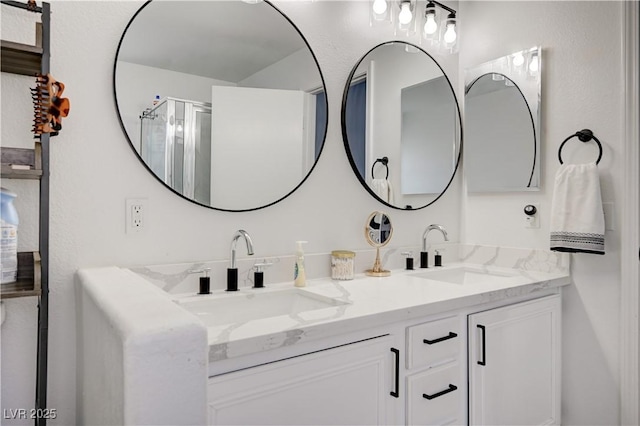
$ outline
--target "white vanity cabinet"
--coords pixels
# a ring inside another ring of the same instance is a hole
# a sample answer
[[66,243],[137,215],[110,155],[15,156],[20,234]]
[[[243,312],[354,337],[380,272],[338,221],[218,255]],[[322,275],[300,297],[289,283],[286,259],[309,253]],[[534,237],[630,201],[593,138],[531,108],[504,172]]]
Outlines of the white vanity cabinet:
[[358,425],[397,424],[396,409],[399,399],[390,394],[396,390],[395,364],[399,361],[396,353],[392,351],[394,340],[390,335],[375,338],[221,375],[210,378],[208,386],[208,416],[210,425]]
[[560,425],[560,368],[561,362],[560,341],[561,302],[559,294],[550,296],[469,315],[469,425]]
[[361,338],[339,343],[333,338],[300,355],[270,358],[279,360],[258,365],[247,363],[210,378],[208,384],[208,422],[212,425],[346,425],[399,425],[513,425],[560,424],[560,294],[551,295],[504,306],[505,301],[473,306],[433,316],[404,321],[361,332]]
[[466,329],[462,315],[453,316],[407,327],[406,338],[407,367],[406,374],[406,412],[405,423],[409,425],[445,425],[466,423],[466,377],[465,373]]

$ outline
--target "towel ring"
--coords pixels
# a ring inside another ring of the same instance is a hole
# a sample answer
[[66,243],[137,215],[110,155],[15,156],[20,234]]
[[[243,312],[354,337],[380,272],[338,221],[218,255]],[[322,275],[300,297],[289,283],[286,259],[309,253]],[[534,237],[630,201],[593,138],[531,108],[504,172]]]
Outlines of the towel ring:
[[386,157],[376,159],[372,166],[371,173],[372,179],[376,177],[374,175],[374,170],[375,166],[378,162],[382,163],[382,165],[386,167],[386,179],[388,180],[389,175],[389,171],[388,162],[389,162],[388,157],[384,156]]
[[592,131],[588,129],[584,129],[579,131],[565,139],[560,146],[558,153],[558,157],[560,164],[564,164],[561,156],[561,152],[563,147],[567,141],[574,137],[578,137],[581,142],[587,142],[593,139],[597,143],[599,150],[599,155],[595,165],[599,164],[603,154],[602,143],[594,136]]

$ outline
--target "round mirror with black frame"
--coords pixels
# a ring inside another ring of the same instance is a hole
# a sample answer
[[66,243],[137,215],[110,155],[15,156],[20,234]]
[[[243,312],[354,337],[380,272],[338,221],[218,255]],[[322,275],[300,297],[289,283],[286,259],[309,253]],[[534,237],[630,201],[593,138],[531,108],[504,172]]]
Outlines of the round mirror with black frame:
[[327,126],[327,104],[324,80],[315,56],[301,32],[286,15],[268,1],[250,2],[239,0],[181,1],[147,1],[136,13],[127,25],[117,48],[113,78],[115,103],[122,128],[133,150],[145,167],[160,181],[175,193],[197,204],[223,211],[246,211],[260,209],[279,202],[299,188],[313,170],[324,145]]
[[427,52],[412,44],[400,41],[391,41],[375,46],[358,61],[350,73],[343,93],[342,110],[342,132],[345,149],[353,170],[360,182],[370,194],[387,206],[398,209],[413,210],[424,208],[438,200],[450,186],[459,164],[463,138],[459,105],[450,81],[439,64]]
[[[535,123],[533,115],[525,97],[518,85],[506,75],[499,73],[488,73],[480,76],[467,86],[465,93],[465,124],[469,133],[469,142],[465,154],[470,160],[465,166],[465,171],[468,178],[467,188],[469,192],[482,192],[490,188],[495,191],[499,188],[503,190],[533,188],[537,180],[535,175],[537,154]],[[495,161],[499,158],[506,158],[510,161]]]
[[539,191],[541,186],[541,168],[540,153],[541,141],[542,49],[537,46],[501,57],[465,70],[465,126],[467,133],[464,156],[466,188],[469,193]]

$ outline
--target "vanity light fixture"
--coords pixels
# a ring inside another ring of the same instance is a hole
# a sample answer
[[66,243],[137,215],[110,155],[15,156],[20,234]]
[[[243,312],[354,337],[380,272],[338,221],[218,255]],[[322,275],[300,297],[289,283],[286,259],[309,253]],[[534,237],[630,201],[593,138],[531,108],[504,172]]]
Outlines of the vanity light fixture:
[[390,8],[390,4],[394,0],[370,0],[369,14],[370,16],[370,26],[377,26],[385,24],[391,24],[392,16]]
[[416,21],[414,13],[416,9],[417,0],[394,0],[395,7],[393,8],[396,14],[394,17],[395,24],[395,31],[396,35],[401,34],[408,36],[415,34]]
[[[420,24],[421,30],[421,39],[422,43],[436,47],[444,54],[452,54],[458,51],[459,28],[457,24],[456,11],[453,9],[435,0],[429,0],[426,5],[424,16]],[[441,23],[438,18],[438,11],[437,6],[448,13]]]

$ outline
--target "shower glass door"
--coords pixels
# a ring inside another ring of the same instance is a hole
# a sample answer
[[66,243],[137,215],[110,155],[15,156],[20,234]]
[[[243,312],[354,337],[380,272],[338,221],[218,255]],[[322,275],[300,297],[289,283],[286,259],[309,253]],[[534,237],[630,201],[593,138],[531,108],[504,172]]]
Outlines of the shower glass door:
[[211,108],[209,104],[167,97],[152,108],[145,110],[141,116],[141,155],[146,164],[157,176],[178,193],[205,205],[210,205],[211,157]]

